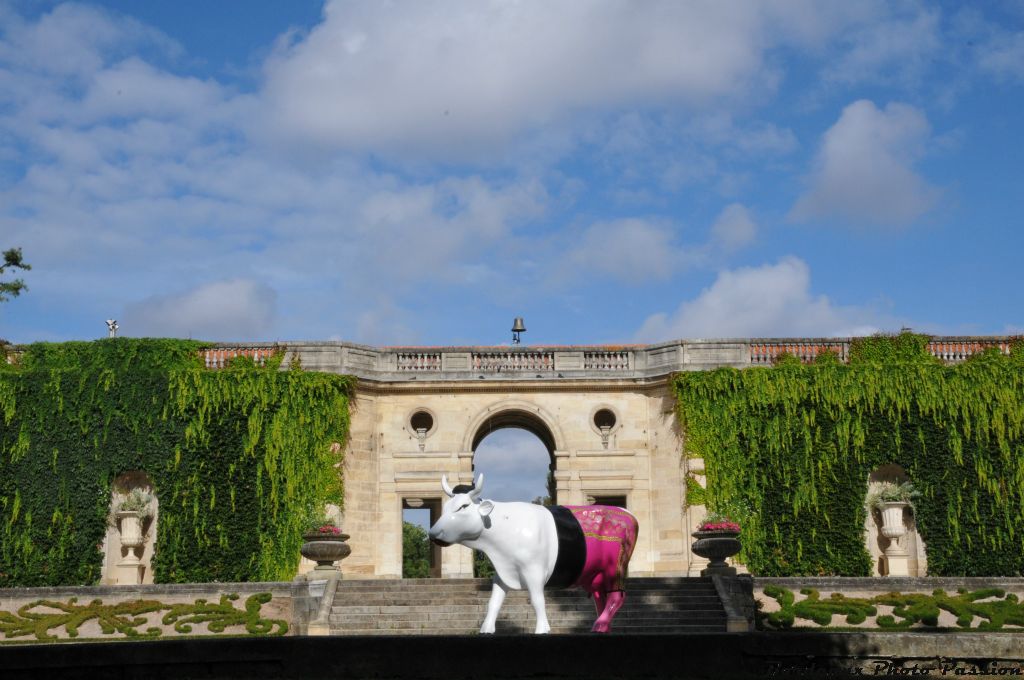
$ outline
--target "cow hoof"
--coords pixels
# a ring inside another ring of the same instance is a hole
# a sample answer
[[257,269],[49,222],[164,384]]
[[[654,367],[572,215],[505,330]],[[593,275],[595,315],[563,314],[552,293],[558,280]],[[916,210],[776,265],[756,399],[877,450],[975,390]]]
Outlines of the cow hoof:
[[493,626],[489,627],[484,626],[480,630],[480,634],[491,634],[491,635],[495,633],[495,629]]
[[610,627],[606,624],[595,624],[592,628],[591,632],[596,633],[610,633]]

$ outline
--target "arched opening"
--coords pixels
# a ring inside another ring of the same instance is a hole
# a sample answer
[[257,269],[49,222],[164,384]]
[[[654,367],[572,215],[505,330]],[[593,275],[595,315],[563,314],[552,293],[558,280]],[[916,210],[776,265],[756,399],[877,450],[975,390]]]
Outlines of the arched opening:
[[[476,431],[472,442],[474,474],[483,474],[485,478],[484,496],[497,501],[521,501],[542,504],[556,503],[555,474],[555,439],[550,429],[536,415],[520,410],[506,410],[498,413],[485,420]],[[493,574],[493,569],[483,554],[474,553],[474,574],[478,577],[487,577]]]
[[536,501],[551,504],[557,501],[554,479],[555,463],[555,439],[550,429],[536,415],[520,410],[508,410],[497,413],[486,420],[476,430],[472,443],[474,473],[484,473],[486,481],[485,496],[500,501]]

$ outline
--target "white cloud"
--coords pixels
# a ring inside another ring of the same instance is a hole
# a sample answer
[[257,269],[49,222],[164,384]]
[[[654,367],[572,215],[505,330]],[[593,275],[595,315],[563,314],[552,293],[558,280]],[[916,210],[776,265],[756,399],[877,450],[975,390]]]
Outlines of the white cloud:
[[707,242],[679,243],[677,229],[668,221],[634,217],[593,223],[577,235],[573,233],[573,243],[552,267],[553,274],[549,279],[554,282],[575,281],[607,277],[628,284],[642,284],[668,280],[682,272],[697,267],[706,266],[747,246],[756,239],[757,225],[743,204],[733,203],[723,208],[712,225]]
[[734,203],[725,207],[719,215],[711,229],[711,243],[727,252],[732,252],[748,245],[755,240],[757,232],[757,226],[746,209],[742,204]]
[[222,103],[226,93],[220,84],[187,77],[179,77],[157,69],[134,56],[109,68],[96,73],[77,113],[79,118],[86,116],[98,119],[114,117],[119,118],[131,118],[144,117],[151,119],[173,118],[183,116],[209,116],[212,109]]
[[699,141],[716,146],[723,146],[747,156],[764,154],[769,155],[784,155],[798,148],[797,139],[791,130],[767,121],[755,121],[745,125],[738,125],[730,114],[720,111],[697,118],[688,127],[688,134]]
[[332,339],[357,342],[372,345],[410,345],[415,343],[418,338],[413,326],[416,320],[415,313],[400,308],[390,299],[380,294],[374,301],[374,304],[356,317],[353,326],[346,335],[336,336]]
[[272,328],[275,315],[277,294],[273,289],[256,281],[243,279],[234,279],[206,284],[179,294],[155,296],[127,305],[121,322],[122,334],[131,336],[176,337],[190,337],[206,340],[246,340],[263,338]]
[[675,236],[670,226],[636,218],[628,218],[611,221],[594,223],[583,232],[577,245],[568,252],[563,262],[558,265],[560,274],[588,277],[603,275],[628,283],[639,283],[655,280],[665,280],[671,277],[681,265],[685,257],[683,250],[673,243]]
[[999,77],[1008,78],[1024,79],[1024,31],[1014,33],[999,32],[979,50],[979,64],[985,70]]
[[[764,61],[764,51],[786,31],[778,28],[798,10],[759,2],[709,3],[648,2],[640,12],[634,3],[622,1],[591,3],[555,0],[540,3],[456,1],[440,5],[421,3],[333,2],[325,5],[324,20],[307,35],[280,50],[266,65],[271,125],[313,143],[360,149],[442,150],[447,153],[508,140],[522,130],[549,125],[576,111],[668,103],[700,104],[723,97],[743,97],[775,81]],[[812,4],[800,11],[819,14]]]
[[155,48],[162,53],[175,54],[181,50],[179,45],[158,31],[128,17],[115,15],[90,6],[64,2],[32,24],[11,13],[0,12],[0,62],[13,63],[37,72],[63,76],[88,77],[115,55],[144,46]]
[[845,33],[843,42],[846,48],[839,58],[832,61],[824,71],[825,78],[843,84],[882,79],[910,82],[918,79],[944,45],[940,28],[941,12],[915,7],[908,16],[896,16],[885,22],[871,21]]
[[775,264],[720,272],[714,283],[693,300],[685,301],[671,314],[661,313],[649,316],[636,334],[636,341],[654,342],[680,338],[776,337],[819,337],[865,335],[878,331],[877,322],[883,319],[869,308],[838,306],[822,295],[814,295],[811,291],[810,270],[806,263],[795,257],[785,257]]
[[914,171],[913,164],[924,154],[930,135],[930,126],[922,112],[906,104],[890,103],[881,111],[871,101],[861,100],[847,106],[836,123],[826,132],[809,181],[809,191],[799,198],[790,213],[792,219],[802,221],[835,219],[852,223],[898,225],[910,223],[922,216],[935,205],[939,192]]

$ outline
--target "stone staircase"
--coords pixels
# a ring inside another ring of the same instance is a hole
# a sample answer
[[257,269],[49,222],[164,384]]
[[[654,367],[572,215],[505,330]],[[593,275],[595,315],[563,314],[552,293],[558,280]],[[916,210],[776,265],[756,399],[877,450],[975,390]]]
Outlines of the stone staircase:
[[[329,618],[331,635],[382,635],[415,634],[461,635],[477,633],[485,615],[491,589],[490,579],[409,579],[405,580],[355,580],[338,582]],[[613,621],[613,633],[721,632],[726,630],[727,616],[711,578],[630,578],[627,582],[625,604]],[[580,589],[546,591],[547,613],[553,633],[588,633],[596,616],[592,600]],[[533,633],[535,616],[525,591],[513,591],[508,594],[495,627],[498,634]]]

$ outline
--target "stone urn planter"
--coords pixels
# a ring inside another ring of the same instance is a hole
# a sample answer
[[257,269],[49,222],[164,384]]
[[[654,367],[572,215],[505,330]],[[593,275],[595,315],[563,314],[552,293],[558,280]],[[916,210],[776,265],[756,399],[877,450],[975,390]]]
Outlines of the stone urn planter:
[[143,516],[141,512],[133,511],[121,511],[116,514],[119,524],[121,545],[129,549],[129,555],[134,558],[138,559],[133,550],[144,545],[144,537],[142,531]]
[[144,513],[139,511],[118,511],[115,516],[117,521],[121,545],[125,552],[124,558],[115,566],[115,582],[119,585],[136,585],[141,583],[141,575],[143,566],[137,553],[138,549],[144,546],[145,538],[143,531]]
[[882,520],[881,533],[887,538],[897,541],[906,534],[906,528],[903,520],[904,510],[910,506],[910,502],[900,501],[894,501],[890,502],[882,502],[878,505]]
[[701,571],[702,576],[720,575],[725,576],[735,576],[737,572],[735,568],[728,565],[724,560],[735,555],[740,551],[742,546],[738,537],[741,532],[731,530],[715,529],[713,530],[699,530],[691,534],[697,541],[691,546],[693,553],[710,561],[709,566]]
[[877,506],[882,518],[881,534],[890,541],[884,551],[887,569],[889,576],[909,576],[909,553],[902,539],[907,533],[906,527],[904,523],[904,511],[912,505],[907,501],[890,501],[888,502],[879,502]]
[[344,542],[351,536],[343,533],[313,532],[303,535],[304,542],[300,550],[302,556],[317,563],[317,565],[309,575],[309,579],[319,579],[340,578],[340,567],[334,564],[351,554],[351,547]]

